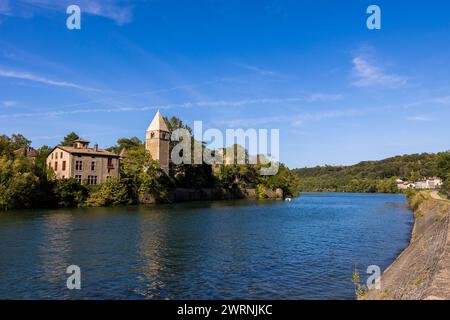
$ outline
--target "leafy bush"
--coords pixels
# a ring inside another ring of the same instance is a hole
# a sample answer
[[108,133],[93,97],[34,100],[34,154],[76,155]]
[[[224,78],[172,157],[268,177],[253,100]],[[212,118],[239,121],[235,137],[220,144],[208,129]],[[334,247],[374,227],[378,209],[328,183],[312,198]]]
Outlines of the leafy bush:
[[132,202],[128,195],[128,191],[126,185],[118,179],[110,179],[110,180],[102,184],[94,191],[92,191],[86,201],[86,206],[95,206],[93,207],[104,206],[129,204]]

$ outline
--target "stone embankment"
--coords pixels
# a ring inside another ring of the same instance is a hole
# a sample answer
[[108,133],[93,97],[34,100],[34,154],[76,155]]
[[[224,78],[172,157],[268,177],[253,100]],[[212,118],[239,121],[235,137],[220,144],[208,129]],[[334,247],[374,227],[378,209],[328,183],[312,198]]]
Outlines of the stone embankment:
[[381,289],[372,289],[361,299],[378,299],[411,300],[450,299],[450,201],[441,199],[436,193],[421,192],[410,198],[410,205],[414,212],[414,227],[409,245],[383,273],[381,279]]
[[[261,198],[272,199],[283,199],[284,196],[282,188],[273,189],[265,188],[262,195],[256,189],[246,188],[225,189],[219,188],[201,189],[176,188],[170,192],[168,202],[178,202],[199,201],[222,200],[249,199],[257,199]],[[149,194],[139,200],[143,204],[152,204],[158,202],[153,195]]]

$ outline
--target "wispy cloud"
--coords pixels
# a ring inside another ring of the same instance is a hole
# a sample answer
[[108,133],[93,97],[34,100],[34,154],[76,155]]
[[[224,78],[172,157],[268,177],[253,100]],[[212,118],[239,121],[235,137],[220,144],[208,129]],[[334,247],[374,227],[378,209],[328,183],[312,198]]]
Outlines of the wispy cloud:
[[440,104],[450,105],[450,96],[444,96],[446,97],[441,97],[433,99],[433,102]]
[[5,101],[0,101],[0,106],[9,108],[10,107],[16,106],[18,103],[17,101],[11,100],[3,100]]
[[213,122],[218,125],[224,125],[230,127],[252,127],[278,123],[281,124],[287,124],[293,127],[300,127],[309,122],[322,121],[320,120],[335,118],[344,118],[361,116],[373,110],[368,108],[366,109],[357,109],[335,110],[330,110],[318,112],[313,112],[293,114],[288,116],[279,116],[239,119],[219,120]]
[[0,1],[0,16],[1,14],[5,15],[9,15],[11,13],[11,9],[10,5],[9,0],[4,0]]
[[259,74],[263,76],[269,76],[274,77],[285,78],[286,76],[278,72],[262,68],[252,65],[241,63],[234,63],[234,65],[235,65],[242,68]]
[[132,6],[131,1],[107,0],[79,0],[74,2],[73,0],[16,0],[12,1],[6,0],[0,0],[0,15],[15,16],[25,18],[29,18],[35,15],[38,10],[45,11],[52,11],[56,10],[64,12],[68,5],[75,4],[79,5],[82,13],[98,16],[110,19],[121,25],[131,22],[132,18]]
[[[10,118],[33,117],[53,117],[78,114],[99,113],[111,113],[134,112],[140,112],[158,109],[188,108],[199,107],[241,107],[254,105],[277,104],[299,102],[312,102],[317,101],[318,97],[313,98],[307,95],[302,97],[269,98],[248,99],[236,100],[225,100],[203,101],[186,102],[180,103],[160,105],[129,107],[101,108],[69,109],[47,111],[28,113],[24,113],[6,114],[0,115],[0,118]],[[319,99],[334,99],[338,98],[338,95],[328,95],[322,94]]]
[[45,77],[39,76],[29,72],[16,71],[12,70],[8,70],[0,69],[0,77],[17,79],[31,81],[40,83],[53,86],[71,88],[88,91],[101,91],[98,89],[92,88],[80,85],[70,82],[50,79]]
[[412,121],[426,122],[433,121],[434,119],[428,116],[420,115],[415,116],[407,117],[407,120]]
[[381,86],[390,87],[394,88],[404,86],[407,82],[406,78],[399,75],[387,73],[380,67],[375,64],[368,61],[368,59],[362,56],[358,56],[352,59],[353,66],[353,70],[357,79],[351,83],[358,87]]

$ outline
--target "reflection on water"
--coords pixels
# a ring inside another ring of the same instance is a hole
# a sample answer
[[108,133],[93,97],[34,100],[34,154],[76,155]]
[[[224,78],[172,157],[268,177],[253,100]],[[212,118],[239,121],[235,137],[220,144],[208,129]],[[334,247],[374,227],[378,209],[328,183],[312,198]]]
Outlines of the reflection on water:
[[[355,261],[364,269],[373,263],[385,268],[407,244],[412,224],[412,216],[407,210],[404,197],[398,195],[324,194],[305,194],[291,202],[273,201],[235,201],[191,203],[145,207],[100,208],[9,212],[0,214],[0,298],[37,299],[222,299],[244,298],[271,299],[353,299],[353,287],[351,279]],[[66,285],[66,267],[72,264],[80,265],[82,275],[81,290],[67,290]]]

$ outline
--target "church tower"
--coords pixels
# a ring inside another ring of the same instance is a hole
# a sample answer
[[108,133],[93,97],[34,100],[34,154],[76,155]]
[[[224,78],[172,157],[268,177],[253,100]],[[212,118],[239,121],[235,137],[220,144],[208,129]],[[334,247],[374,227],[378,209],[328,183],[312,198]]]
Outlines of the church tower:
[[163,171],[167,174],[169,174],[169,151],[170,133],[168,128],[164,120],[159,111],[158,111],[154,117],[148,128],[146,132],[146,138],[145,145],[146,149],[150,152],[152,159],[159,161],[161,167]]

